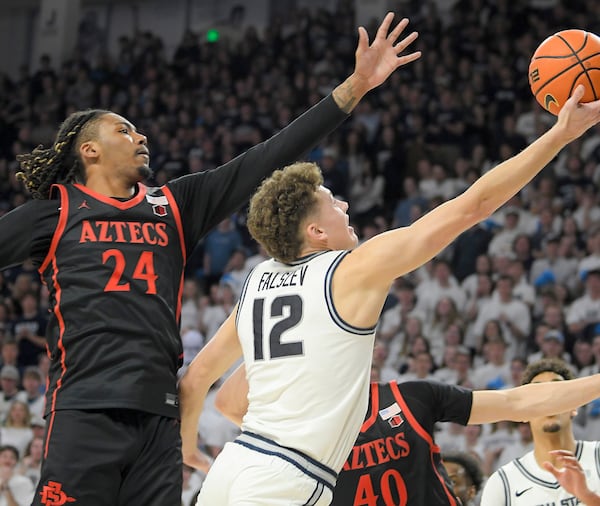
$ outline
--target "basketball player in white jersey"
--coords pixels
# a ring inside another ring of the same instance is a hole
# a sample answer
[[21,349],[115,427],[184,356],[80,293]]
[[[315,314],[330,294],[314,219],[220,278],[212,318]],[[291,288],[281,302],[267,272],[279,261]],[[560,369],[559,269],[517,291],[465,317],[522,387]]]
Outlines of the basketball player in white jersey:
[[[576,415],[576,411],[572,410],[548,416],[531,419],[530,423],[535,448],[530,452],[504,465],[490,476],[483,490],[481,504],[488,506],[522,506],[553,505],[558,506],[584,504],[588,506],[600,505],[600,443],[596,441],[577,441],[573,435],[572,418]],[[560,359],[543,359],[529,365],[523,374],[523,384],[550,382],[560,382],[574,378],[570,368]]]
[[[435,208],[410,226],[382,233],[361,244],[349,223],[347,203],[339,200],[325,187],[318,167],[311,163],[299,163],[276,172],[263,183],[250,202],[248,230],[273,258],[258,265],[247,279],[237,308],[193,361],[180,385],[182,450],[184,462],[197,468],[206,465],[197,447],[197,423],[207,390],[243,354],[249,388],[249,405],[239,438],[227,444],[209,471],[197,502],[199,506],[256,505],[329,505],[336,478],[358,434],[367,408],[374,329],[393,280],[427,262],[467,229],[489,216],[526,184],[571,141],[600,121],[600,101],[580,105],[584,90],[581,85],[564,106],[555,125],[525,150],[485,174],[461,195]],[[575,408],[600,396],[600,374],[563,383],[531,385],[527,396],[499,391],[481,391],[477,412],[469,416],[470,404],[465,402],[462,417],[475,424],[495,420],[497,409],[502,409],[508,419],[519,420]]]

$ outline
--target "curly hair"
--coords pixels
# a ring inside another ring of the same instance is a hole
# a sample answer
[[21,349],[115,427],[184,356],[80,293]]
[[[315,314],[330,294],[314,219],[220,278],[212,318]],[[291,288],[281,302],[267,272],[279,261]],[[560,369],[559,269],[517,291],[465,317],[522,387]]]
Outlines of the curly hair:
[[316,192],[318,188],[324,181],[319,168],[316,164],[308,162],[298,162],[275,172],[262,183],[250,201],[247,226],[253,238],[261,244],[269,255],[282,262],[289,263],[295,260],[300,256],[304,240],[300,227],[307,217],[314,213],[318,202]]
[[476,457],[469,453],[458,451],[452,451],[450,452],[444,452],[441,457],[444,462],[452,462],[462,467],[465,471],[470,481],[476,492],[480,490],[484,478],[482,468]]
[[53,144],[50,148],[44,148],[41,144],[30,153],[17,155],[17,160],[20,164],[21,170],[16,175],[18,179],[24,182],[26,187],[34,199],[49,199],[51,185],[58,183],[69,183],[84,179],[82,166],[78,151],[80,145],[96,136],[96,121],[110,111],[95,109],[76,112],[67,117],[60,127]]
[[550,358],[548,359],[541,359],[530,364],[527,367],[523,373],[522,380],[523,385],[531,383],[532,379],[539,374],[546,372],[552,372],[560,376],[565,380],[570,380],[575,378],[574,373],[563,360],[556,358]]

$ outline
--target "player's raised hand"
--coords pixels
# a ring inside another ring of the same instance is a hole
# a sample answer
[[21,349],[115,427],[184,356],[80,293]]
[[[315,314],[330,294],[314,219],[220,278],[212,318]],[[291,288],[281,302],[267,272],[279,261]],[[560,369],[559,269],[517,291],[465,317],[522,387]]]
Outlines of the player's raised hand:
[[581,500],[591,494],[592,494],[587,485],[585,474],[579,462],[572,452],[567,450],[554,450],[549,452],[556,458],[556,464],[560,467],[556,467],[550,462],[544,462],[543,467],[555,477],[561,487]]
[[416,60],[422,55],[420,51],[404,54],[404,52],[419,35],[415,31],[398,41],[410,21],[405,17],[389,32],[394,16],[393,12],[389,12],[379,27],[373,41],[370,45],[368,35],[364,27],[359,27],[359,43],[355,54],[356,58],[354,75],[359,79],[363,80],[368,90],[375,88],[384,82],[394,70],[401,66]]
[[591,127],[600,122],[600,100],[589,102],[581,103],[586,88],[582,85],[578,85],[559,113],[557,122],[555,126],[561,130],[561,135],[564,135],[567,142],[570,142],[580,136]]

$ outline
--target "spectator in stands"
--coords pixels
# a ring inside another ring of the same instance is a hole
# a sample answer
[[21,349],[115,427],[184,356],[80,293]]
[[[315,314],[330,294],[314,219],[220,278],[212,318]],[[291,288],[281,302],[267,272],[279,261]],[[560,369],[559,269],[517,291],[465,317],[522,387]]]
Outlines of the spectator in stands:
[[43,411],[45,403],[45,398],[43,394],[42,384],[45,380],[40,370],[37,366],[29,366],[25,368],[22,377],[22,381],[23,391],[21,391],[17,394],[16,399],[27,404],[29,410],[32,417],[43,417]]
[[37,487],[40,478],[41,466],[43,455],[43,445],[44,441],[42,436],[34,436],[27,446],[18,467],[18,473],[30,479],[34,487]]
[[17,397],[20,391],[19,389],[20,381],[20,375],[18,370],[15,366],[7,364],[2,366],[0,370],[0,385],[1,389],[0,396],[0,421],[4,421],[10,409],[11,404]]
[[585,293],[573,301],[568,311],[566,319],[570,332],[575,336],[586,336],[593,331],[594,326],[600,322],[600,269],[594,269],[586,272],[585,277]]
[[21,369],[32,365],[36,365],[38,355],[46,350],[46,341],[45,334],[47,322],[47,317],[39,311],[37,296],[31,292],[27,292],[20,298],[21,315],[16,318],[12,326],[12,333],[17,341],[19,350],[18,355],[18,364]]
[[35,490],[31,481],[29,478],[18,473],[17,466],[19,459],[19,454],[16,448],[9,445],[3,444],[0,448],[0,506],[25,506],[31,504],[34,498],[34,494]]
[[11,404],[8,412],[3,424],[0,428],[0,437],[4,444],[8,444],[14,447],[19,451],[19,455],[23,455],[27,446],[34,436],[31,427],[31,416],[27,404],[18,400],[14,400]]

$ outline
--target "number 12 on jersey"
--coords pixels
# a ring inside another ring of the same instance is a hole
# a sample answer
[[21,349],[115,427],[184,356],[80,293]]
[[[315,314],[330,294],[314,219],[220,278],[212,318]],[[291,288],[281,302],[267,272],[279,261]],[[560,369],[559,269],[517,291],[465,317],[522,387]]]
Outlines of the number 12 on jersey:
[[[301,321],[303,312],[303,302],[301,297],[297,295],[278,296],[271,302],[270,307],[265,308],[265,298],[254,299],[253,310],[254,360],[265,360],[265,350],[269,359],[301,355],[303,355],[304,351],[303,341],[282,342],[282,335],[297,325]],[[264,327],[265,319],[273,320],[280,319],[272,326],[267,343],[264,338]],[[279,318],[287,314],[284,318]],[[268,350],[263,349],[267,346]]]

